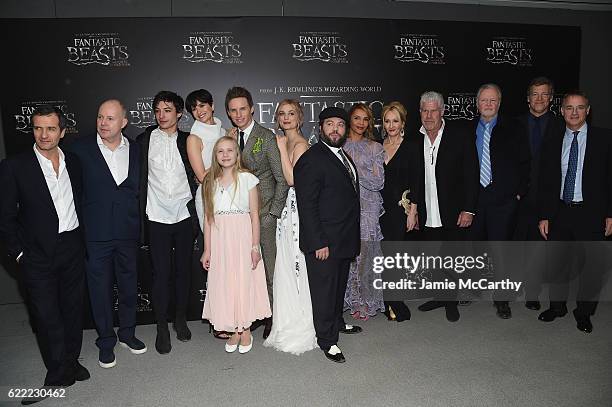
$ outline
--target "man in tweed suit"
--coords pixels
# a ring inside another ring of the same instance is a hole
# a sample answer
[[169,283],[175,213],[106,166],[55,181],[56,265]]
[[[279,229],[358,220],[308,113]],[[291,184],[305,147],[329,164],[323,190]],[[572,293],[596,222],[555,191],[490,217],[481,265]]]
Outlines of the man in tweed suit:
[[[245,166],[259,178],[259,190],[261,202],[260,211],[260,236],[270,304],[272,304],[272,290],[274,270],[276,255],[276,225],[284,207],[288,190],[288,185],[283,175],[280,155],[274,134],[253,120],[254,107],[252,97],[249,91],[242,87],[234,87],[228,90],[225,101],[226,111],[235,127],[228,133],[237,140],[241,151],[242,161]],[[271,330],[272,318],[268,318],[264,321],[265,325],[263,337],[267,338]],[[261,324],[256,321],[251,328],[253,330]]]

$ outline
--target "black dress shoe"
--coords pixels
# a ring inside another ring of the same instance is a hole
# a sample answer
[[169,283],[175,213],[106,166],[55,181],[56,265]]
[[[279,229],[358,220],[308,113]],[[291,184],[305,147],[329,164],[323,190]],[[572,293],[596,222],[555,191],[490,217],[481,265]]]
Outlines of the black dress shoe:
[[455,322],[459,320],[460,319],[460,315],[456,304],[452,304],[450,305],[446,305],[445,307],[446,315],[446,319],[450,322]]
[[431,300],[424,303],[418,306],[418,310],[426,312],[426,311],[430,311],[439,308],[446,306],[444,302],[435,300]]
[[583,332],[587,333],[591,333],[593,329],[593,326],[588,315],[584,315],[578,314],[575,309],[573,312],[577,325],[576,324],[577,329]]
[[76,364],[76,369],[74,375],[75,380],[78,381],[85,381],[89,379],[90,379],[90,374],[87,368],[86,368],[77,361]]
[[176,332],[176,336],[179,341],[186,342],[190,340],[192,336],[191,332],[189,329],[185,320],[181,320],[183,321],[178,321],[173,324],[173,328]]
[[495,301],[494,304],[497,310],[496,313],[499,318],[504,319],[510,319],[512,316],[511,309],[508,302],[504,301]]
[[531,310],[540,310],[541,306],[540,302],[536,300],[537,301],[526,301],[525,303],[525,307]]
[[567,309],[557,309],[550,308],[540,313],[539,317],[537,318],[541,321],[548,322],[554,321],[557,317],[564,317],[567,313]]
[[[323,352],[328,359],[334,362],[339,363],[344,363],[346,360],[344,356],[340,350],[335,344],[333,347],[327,350],[323,350]],[[330,351],[335,351],[335,353],[330,353]]]
[[161,354],[167,354],[171,351],[171,347],[170,334],[167,325],[163,326],[157,325],[157,335],[155,345],[157,352]]
[[269,336],[271,332],[272,326],[272,318],[267,318],[264,325],[263,338],[263,339],[267,339]]
[[355,334],[360,333],[364,330],[359,326],[355,325],[351,325],[345,324],[344,326],[340,327],[339,332],[345,334]]

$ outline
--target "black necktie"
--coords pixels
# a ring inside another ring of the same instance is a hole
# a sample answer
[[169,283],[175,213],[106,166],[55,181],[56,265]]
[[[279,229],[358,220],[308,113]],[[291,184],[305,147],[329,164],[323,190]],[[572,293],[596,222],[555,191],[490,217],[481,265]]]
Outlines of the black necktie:
[[244,147],[244,133],[245,132],[241,131],[239,133],[239,148],[241,152],[243,151]]
[[356,179],[352,169],[342,149],[339,149],[338,152],[340,156],[342,159],[343,163],[347,170],[351,179],[351,181],[356,192],[357,190],[358,192],[356,181]]

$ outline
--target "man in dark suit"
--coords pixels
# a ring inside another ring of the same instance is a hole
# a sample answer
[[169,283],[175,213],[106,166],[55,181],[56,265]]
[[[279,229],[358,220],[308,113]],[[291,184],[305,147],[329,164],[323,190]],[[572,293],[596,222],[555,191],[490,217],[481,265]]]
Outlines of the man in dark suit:
[[93,317],[98,331],[99,365],[104,368],[111,368],[117,363],[113,350],[118,340],[113,327],[114,303],[113,286],[116,279],[118,291],[119,332],[119,343],[135,354],[141,354],[147,351],[145,344],[135,337],[139,240],[140,234],[139,197],[140,148],[136,142],[131,142],[122,135],[122,130],[128,123],[125,106],[118,100],[110,99],[100,105],[97,116],[97,132],[95,136],[81,138],[71,145],[71,151],[77,155],[82,163],[83,187],[83,216],[87,250],[87,280]]
[[[515,121],[505,118],[498,114],[502,96],[500,88],[495,84],[490,83],[480,86],[477,95],[477,104],[480,116],[475,122],[471,133],[475,136],[480,168],[480,185],[475,217],[470,230],[470,239],[474,241],[508,241],[512,238],[516,221],[518,202],[527,192],[530,163],[529,145],[525,134],[518,131]],[[494,292],[493,297],[498,317],[505,319],[511,318],[511,310],[509,304],[509,293]],[[493,247],[494,258],[496,262],[496,279],[504,279],[511,270],[504,270],[504,251]]]
[[156,350],[161,354],[168,354],[171,350],[170,336],[167,321],[167,312],[171,294],[169,290],[172,256],[174,256],[174,294],[175,310],[174,327],[177,339],[184,342],[191,340],[191,333],[186,322],[186,315],[190,290],[193,244],[196,235],[199,229],[194,203],[194,195],[197,188],[194,175],[187,156],[186,141],[189,134],[178,129],[178,122],[183,112],[184,102],[180,96],[171,91],[161,91],[154,97],[153,106],[157,125],[149,127],[138,138],[141,150],[140,193],[141,241],[148,243],[152,267],[152,285],[153,305],[157,322]]
[[[60,109],[44,104],[34,111],[31,119],[35,141],[33,149],[3,161],[0,165],[0,183],[3,189],[0,200],[0,233],[6,245],[9,256],[18,262],[27,294],[27,299],[44,363],[47,369],[44,386],[69,386],[78,381],[90,379],[89,371],[78,362],[82,341],[82,310],[84,290],[84,267],[85,251],[79,219],[81,182],[79,159],[68,152],[64,153],[58,145],[65,133],[66,119]],[[22,404],[29,404],[39,399],[23,399]]]
[[[531,242],[542,241],[538,227],[539,218],[537,208],[537,203],[539,168],[541,148],[544,139],[557,136],[564,127],[563,121],[549,110],[554,94],[554,87],[552,81],[545,77],[537,77],[532,80],[527,89],[527,102],[530,110],[517,118],[519,129],[529,140],[531,160],[528,189],[526,194],[519,202],[517,223],[514,235],[514,240]],[[534,310],[539,310],[541,306],[538,296],[541,290],[541,275],[543,271],[542,262],[545,256],[541,250],[545,248],[538,244],[529,244],[526,248],[529,254],[525,256],[528,262],[524,272],[526,308]]]
[[313,310],[314,325],[319,346],[327,358],[335,362],[344,363],[345,359],[338,345],[339,332],[348,333],[357,333],[361,331],[360,327],[345,324],[342,314],[350,263],[360,252],[360,221],[359,184],[355,165],[342,149],[347,137],[346,126],[349,120],[348,115],[342,108],[328,107],[319,114],[320,134],[320,141],[305,152],[294,168],[294,178],[297,201],[300,212],[300,249],[305,253]]
[[[566,94],[563,99],[562,112],[566,128],[556,136],[546,140],[542,148],[542,156],[540,171],[540,184],[538,200],[540,212],[539,230],[544,239],[556,241],[601,241],[612,234],[612,134],[608,131],[590,126],[585,122],[591,109],[585,92],[575,91]],[[577,297],[577,306],[573,313],[580,331],[590,333],[593,328],[590,318],[596,310],[598,292],[601,287],[603,270],[592,267],[582,270]],[[559,267],[555,281],[550,287],[550,308],[540,314],[539,319],[548,322],[567,313],[568,280],[567,267]]]
[[[229,133],[239,144],[243,164],[259,178],[258,190],[261,198],[260,219],[260,239],[265,270],[268,294],[271,306],[273,301],[273,280],[276,256],[276,226],[284,208],[289,187],[283,175],[280,154],[274,133],[258,124],[253,118],[254,109],[252,96],[248,90],[242,87],[232,87],[227,92],[225,101],[227,114],[235,126]],[[252,331],[264,323],[263,339],[269,336],[272,326],[272,316],[262,321],[255,321],[251,327]]]
[[[420,132],[423,136],[419,137],[416,149],[421,153],[417,155],[415,172],[419,174],[416,195],[418,218],[423,240],[430,241],[460,241],[466,239],[466,232],[472,223],[476,208],[479,173],[476,149],[472,135],[443,119],[444,107],[443,95],[432,91],[423,93],[420,100],[420,113],[422,125]],[[442,307],[446,308],[446,318],[453,323],[460,318],[456,301],[451,299],[455,297],[455,292],[446,292],[442,300],[437,299],[423,303],[418,310],[427,311]],[[457,280],[457,274],[442,276]]]

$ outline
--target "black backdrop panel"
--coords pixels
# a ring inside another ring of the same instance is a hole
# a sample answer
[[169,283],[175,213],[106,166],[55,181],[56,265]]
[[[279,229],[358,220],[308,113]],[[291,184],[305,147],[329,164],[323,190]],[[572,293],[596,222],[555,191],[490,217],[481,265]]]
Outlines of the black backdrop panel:
[[[314,142],[318,114],[326,106],[335,105],[347,108],[362,100],[373,107],[377,129],[381,126],[380,113],[383,105],[393,100],[401,101],[408,109],[408,130],[418,128],[418,96],[427,89],[442,92],[446,99],[446,118],[452,120],[466,120],[476,117],[475,92],[483,82],[496,82],[503,90],[502,113],[513,115],[526,111],[526,86],[533,77],[545,74],[555,82],[558,95],[578,86],[581,30],[577,27],[484,23],[400,20],[276,17],[237,18],[23,19],[0,20],[4,60],[4,72],[1,105],[6,151],[10,155],[33,146],[29,116],[34,107],[43,102],[60,106],[69,118],[68,139],[95,132],[97,106],[106,98],[120,98],[127,106],[130,122],[124,133],[133,139],[147,126],[154,123],[151,101],[158,90],[173,90],[184,97],[194,89],[207,88],[215,98],[216,114],[228,128],[231,124],[224,112],[224,96],[229,87],[240,84],[251,90],[254,98],[256,121],[274,129],[273,114],[278,102],[285,98],[299,99],[305,112],[304,135]],[[150,303],[150,273],[147,253],[143,250],[140,275],[139,323],[152,322]],[[204,278],[195,258],[189,317],[196,320],[201,312]],[[180,122],[181,129],[188,130],[193,120],[186,111]],[[559,112],[560,96],[555,96],[553,110]]]

